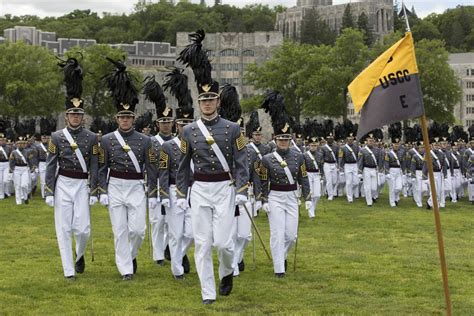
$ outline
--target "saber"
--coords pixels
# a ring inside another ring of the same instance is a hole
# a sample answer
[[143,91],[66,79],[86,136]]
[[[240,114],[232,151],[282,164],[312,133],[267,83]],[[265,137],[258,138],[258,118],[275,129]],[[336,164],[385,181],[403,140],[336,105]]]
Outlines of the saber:
[[[253,250],[252,252],[253,266],[253,270],[257,269],[256,268],[256,254],[255,237],[255,229],[252,227],[253,232],[252,237]],[[254,203],[252,203],[252,217],[254,214]]]
[[257,228],[255,223],[253,219],[248,210],[247,206],[244,204],[242,204],[247,214],[248,215],[253,227],[255,230],[265,252],[269,260],[272,262],[271,256],[269,254],[266,248],[259,231]]
[[91,244],[90,242],[91,247],[90,245],[91,257],[91,262],[94,262],[94,250],[93,233],[91,221],[92,222],[90,219],[90,238]]

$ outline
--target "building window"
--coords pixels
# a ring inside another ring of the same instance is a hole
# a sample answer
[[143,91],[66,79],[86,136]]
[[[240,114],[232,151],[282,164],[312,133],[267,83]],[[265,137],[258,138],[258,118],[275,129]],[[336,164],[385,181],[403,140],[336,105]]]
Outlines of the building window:
[[474,81],[467,81],[466,84],[466,88],[470,89],[474,88]]
[[234,71],[238,71],[239,69],[239,65],[241,64],[233,64],[233,69]]
[[466,114],[474,114],[474,107],[466,107]]
[[464,126],[472,126],[474,124],[474,120],[466,120],[466,125]]
[[348,109],[348,115],[354,115],[355,112],[354,109]]
[[466,95],[466,101],[469,102],[474,101],[474,95]]
[[211,50],[207,50],[206,53],[208,57],[210,57],[215,56],[215,52]]
[[471,76],[474,76],[474,69],[470,69],[470,72]]
[[239,85],[239,80],[240,82],[239,78],[233,78],[233,85]]
[[253,50],[245,50],[242,52],[242,56],[248,56],[253,57],[255,53],[254,52]]
[[225,49],[220,52],[220,56],[239,56],[239,54],[237,50],[231,49]]

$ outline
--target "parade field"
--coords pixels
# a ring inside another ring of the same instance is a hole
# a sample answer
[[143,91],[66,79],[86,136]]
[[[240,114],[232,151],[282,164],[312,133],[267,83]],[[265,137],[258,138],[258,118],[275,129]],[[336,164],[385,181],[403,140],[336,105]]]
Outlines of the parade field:
[[[294,249],[290,252],[287,277],[280,280],[274,277],[272,264],[267,259],[260,244],[256,242],[256,269],[252,263],[252,242],[247,248],[245,256],[246,269],[234,282],[233,293],[227,297],[218,296],[215,304],[208,306],[202,304],[198,279],[191,250],[191,273],[182,281],[173,280],[169,262],[162,268],[151,261],[147,235],[138,257],[138,271],[132,282],[122,282],[114,261],[113,235],[107,209],[97,205],[92,208],[92,225],[95,261],[91,263],[90,240],[86,256],[86,271],[74,281],[64,280],[54,229],[53,211],[37,196],[27,205],[15,206],[13,197],[0,202],[0,314],[152,314],[215,314],[219,313],[234,314],[382,314],[386,315],[423,314],[444,314],[444,300],[433,214],[430,210],[414,208],[414,202],[403,197],[398,208],[389,209],[386,192],[373,207],[368,208],[362,199],[350,204],[341,198],[319,202],[315,221],[310,221],[302,207],[297,252],[297,270],[293,272]],[[474,315],[474,206],[464,200],[456,204],[447,202],[447,208],[440,211],[445,242],[453,311],[455,315]],[[268,221],[264,213],[255,220],[269,249]]]

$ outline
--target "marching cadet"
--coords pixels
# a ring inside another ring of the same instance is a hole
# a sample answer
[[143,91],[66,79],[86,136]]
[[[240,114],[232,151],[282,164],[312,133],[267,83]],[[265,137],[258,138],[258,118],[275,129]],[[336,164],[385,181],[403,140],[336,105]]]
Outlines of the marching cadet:
[[[193,109],[192,99],[187,84],[188,77],[183,74],[182,69],[176,68],[165,76],[167,80],[163,86],[166,90],[170,90],[171,94],[177,98],[178,102],[176,125],[178,136],[164,142],[159,155],[159,192],[162,204],[165,209],[168,229],[168,234],[171,264],[171,272],[176,280],[180,280],[184,279],[184,274],[190,273],[190,264],[187,252],[193,241],[193,236],[190,209],[188,203],[184,209],[177,206],[177,193],[176,180],[179,163],[182,154],[180,148],[181,140],[185,126],[193,121],[194,110]],[[192,178],[192,169],[190,175]]]
[[302,129],[301,125],[297,124],[296,125],[294,128],[294,140],[292,136],[290,147],[294,147],[295,149],[301,153],[304,153],[305,149],[303,138]]
[[400,139],[391,135],[392,139],[392,144],[390,149],[385,152],[384,164],[384,168],[388,184],[389,194],[389,203],[391,207],[397,206],[400,200],[400,194],[402,190],[403,183],[402,182],[402,164],[403,154],[400,148]]
[[467,188],[469,200],[470,201],[474,203],[474,134],[472,134],[470,140],[470,147],[465,150],[464,154],[463,163],[465,167],[465,177],[467,181]]
[[31,179],[30,174],[30,170],[34,170],[34,157],[30,150],[27,149],[27,124],[16,123],[15,129],[17,134],[16,149],[11,151],[9,159],[9,168],[10,172],[13,176],[14,187],[15,191],[16,204],[20,205],[24,203],[29,204],[30,183]]
[[350,121],[346,120],[344,123],[344,131],[346,135],[346,143],[339,148],[338,159],[339,165],[339,169],[343,171],[345,175],[345,184],[347,199],[349,203],[352,203],[354,198],[358,198],[359,194],[359,186],[360,180],[358,176],[357,159],[359,151],[359,146],[354,143],[354,138],[353,134],[357,132],[354,126]]
[[202,115],[200,119],[187,125],[184,129],[180,147],[182,155],[177,175],[177,193],[178,197],[177,206],[186,209],[190,174],[190,163],[192,159],[194,166],[194,182],[190,193],[191,217],[195,242],[195,256],[196,268],[200,281],[203,304],[211,304],[216,300],[216,295],[212,257],[212,246],[217,248],[219,263],[219,276],[220,280],[219,293],[224,296],[229,295],[233,287],[233,268],[234,251],[233,230],[235,218],[235,205],[241,205],[247,202],[248,174],[246,141],[237,124],[221,118],[218,114],[219,100],[219,84],[211,79],[211,67],[206,54],[201,48],[205,36],[204,31],[200,30],[190,35],[191,42],[180,54],[178,60],[192,68],[198,85],[198,102]]
[[[440,149],[438,137],[434,137],[434,141],[431,146],[432,147],[430,151],[432,161],[436,192],[439,205],[441,208],[445,208],[444,182],[444,178],[446,177],[447,173],[444,156]],[[428,168],[425,160],[423,168],[423,177],[429,186],[428,177]],[[430,194],[429,198],[427,202],[427,209],[431,209],[433,205],[432,199],[431,188],[429,194]]]
[[260,167],[262,190],[263,209],[267,212],[270,226],[270,246],[273,260],[275,277],[280,278],[284,277],[287,270],[287,258],[289,251],[296,242],[297,237],[299,213],[298,209],[297,182],[301,187],[307,211],[311,206],[311,195],[304,157],[302,153],[290,147],[291,133],[289,124],[291,120],[285,109],[283,97],[277,91],[269,91],[261,106],[270,114],[274,131],[277,150],[264,156]]
[[[163,144],[173,138],[172,132],[173,120],[173,112],[171,108],[166,105],[166,99],[160,86],[155,80],[154,76],[146,77],[146,82],[144,88],[144,92],[146,99],[152,102],[155,106],[157,116],[156,125],[159,131],[156,135],[150,137],[153,153],[158,159]],[[149,218],[151,229],[151,236],[153,252],[153,260],[160,266],[164,266],[165,251],[168,244],[168,227],[167,218],[164,206],[159,200],[155,206],[149,209]],[[159,169],[157,176],[159,181],[159,173],[163,169]],[[158,182],[157,187],[161,187]]]
[[332,200],[337,195],[338,175],[337,157],[338,149],[337,145],[334,143],[334,139],[333,124],[331,120],[326,120],[324,123],[326,142],[325,144],[321,146],[321,158],[323,162],[324,177],[326,182],[326,189],[328,197],[328,200]]
[[317,204],[321,196],[321,175],[320,168],[317,157],[318,155],[317,150],[319,145],[318,140],[315,132],[311,135],[307,135],[309,136],[308,150],[304,153],[304,157],[306,166],[305,167],[307,172],[311,195],[311,204],[308,210],[308,214],[310,219],[314,219],[316,211]]
[[366,203],[370,208],[376,200],[378,196],[378,178],[377,171],[379,167],[379,163],[377,157],[378,153],[378,148],[375,147],[375,141],[372,133],[370,133],[361,139],[367,140],[367,145],[361,148],[358,155],[358,166],[359,178],[363,178],[364,195],[365,193]]
[[416,204],[420,209],[423,206],[422,199],[423,194],[426,190],[425,182],[423,180],[423,173],[422,173],[424,162],[424,146],[420,138],[417,144],[418,150],[415,145],[411,150],[412,152],[412,158],[410,164],[410,170],[411,176],[413,180],[413,197]]
[[5,133],[6,133],[8,121],[6,119],[0,118],[0,200],[4,199],[9,197],[10,193],[9,186],[11,177],[12,179],[12,175],[10,172],[9,163],[9,159],[11,151],[10,146],[7,146]]
[[448,154],[447,158],[449,162],[450,168],[447,172],[451,174],[451,193],[450,191],[451,201],[456,204],[461,196],[462,184],[462,178],[461,165],[462,161],[461,156],[458,150],[458,142],[453,142],[451,149]]
[[[249,163],[249,167],[255,169],[259,168],[263,156],[272,151],[269,146],[262,143],[262,128],[259,122],[258,111],[253,111],[250,116],[249,121],[247,125],[247,134],[250,140],[247,146],[249,152],[249,156],[250,160]],[[255,175],[252,171],[249,176],[251,177],[250,182],[249,192],[254,194],[249,195],[249,200],[252,205],[253,215],[257,216],[258,211],[262,208],[261,195],[261,188],[252,187],[256,185],[260,185],[259,172]],[[255,182],[253,181],[255,178]]]
[[41,194],[42,198],[45,198],[46,172],[46,161],[48,152],[47,148],[51,137],[51,133],[56,130],[56,120],[52,118],[41,118],[40,123],[40,133],[41,137],[40,142],[37,143],[36,146],[38,153],[38,169],[39,173]]
[[35,131],[36,127],[36,119],[29,119],[24,122],[28,131],[26,136],[27,138],[26,150],[27,150],[30,157],[31,164],[30,165],[30,178],[28,191],[31,198],[36,191],[38,179],[38,174],[39,154],[35,142],[37,135]]
[[[126,67],[122,61],[114,61],[106,58],[115,65],[115,70],[104,77],[107,83],[117,110],[116,119],[119,129],[103,136],[101,142],[99,158],[99,178],[100,204],[108,206],[114,237],[116,265],[124,281],[131,280],[137,271],[137,253],[145,237],[146,223],[147,193],[148,193],[148,205],[151,210],[157,206],[157,184],[156,157],[151,147],[151,142],[149,137],[134,130],[133,125],[135,118],[134,110],[138,102],[138,92],[134,84],[134,78],[126,71]],[[146,169],[147,176],[148,192],[145,190],[144,169]]]
[[450,160],[450,151],[451,153],[450,145],[448,145],[447,137],[450,134],[446,134],[446,136],[443,136],[441,141],[440,144],[440,152],[442,152],[443,159],[447,170],[446,175],[443,181],[444,183],[444,188],[443,193],[445,196],[445,200],[449,195],[452,199],[451,192],[452,194],[452,174],[451,170],[452,168]]
[[[90,236],[90,206],[97,202],[98,145],[95,134],[82,127],[84,112],[84,102],[81,98],[83,73],[78,61],[74,58],[69,58],[58,65],[63,69],[66,86],[66,128],[52,133],[48,146],[48,154],[46,162],[45,187],[46,204],[54,208],[56,234],[65,278],[69,280],[75,280],[75,273],[83,273],[85,269],[84,255],[87,242]],[[76,259],[73,259],[71,234],[74,234],[76,245],[75,249]]]

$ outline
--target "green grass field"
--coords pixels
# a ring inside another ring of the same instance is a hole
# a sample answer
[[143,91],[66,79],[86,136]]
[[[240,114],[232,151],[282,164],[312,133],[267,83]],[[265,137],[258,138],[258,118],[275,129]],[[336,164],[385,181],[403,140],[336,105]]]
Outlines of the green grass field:
[[[301,210],[297,264],[297,270],[293,273],[293,251],[289,258],[289,271],[285,279],[275,279],[273,270],[260,245],[256,242],[257,252],[256,268],[252,270],[252,243],[247,249],[245,257],[246,269],[234,282],[234,289],[230,297],[219,297],[214,305],[204,306],[201,301],[199,284],[191,253],[192,271],[183,282],[173,280],[168,261],[166,266],[160,267],[152,262],[146,238],[138,257],[138,272],[132,282],[122,282],[114,262],[113,236],[107,210],[100,205],[92,208],[92,222],[95,256],[95,262],[91,263],[89,246],[86,258],[86,272],[74,282],[67,282],[63,277],[54,229],[53,210],[36,196],[29,205],[15,206],[13,198],[0,201],[0,314],[140,314],[157,313],[175,314],[180,313],[203,314],[231,313],[240,314],[398,314],[444,314],[444,300],[433,213],[425,209],[416,209],[411,199],[402,199],[399,208],[390,209],[385,195],[370,209],[361,199],[351,204],[340,198],[331,202],[323,201],[318,205],[316,221],[309,221],[305,211]],[[474,206],[464,201],[453,205],[448,202],[441,214],[454,315],[474,315]],[[269,238],[267,217],[262,212],[256,221],[268,248]]]

